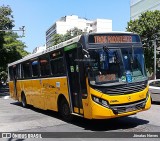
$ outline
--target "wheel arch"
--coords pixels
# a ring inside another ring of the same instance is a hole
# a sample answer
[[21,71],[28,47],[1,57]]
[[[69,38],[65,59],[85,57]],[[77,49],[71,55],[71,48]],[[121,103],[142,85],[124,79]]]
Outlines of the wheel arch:
[[21,93],[21,102],[23,107],[26,108],[28,104],[27,103],[26,95],[25,94],[23,90]]
[[63,99],[67,101],[69,105],[70,105],[67,99],[64,94],[60,93],[62,94],[59,94],[57,102],[57,110],[59,111],[60,104]]

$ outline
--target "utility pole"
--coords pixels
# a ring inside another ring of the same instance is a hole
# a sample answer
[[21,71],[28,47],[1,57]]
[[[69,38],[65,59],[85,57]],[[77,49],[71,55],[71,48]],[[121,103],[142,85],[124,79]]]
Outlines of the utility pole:
[[22,36],[20,37],[24,37],[25,31],[25,26],[21,26],[23,27],[19,27],[19,29],[12,29],[14,30],[10,29],[4,29],[0,30],[1,31],[9,32],[12,31],[17,31],[15,32],[20,31],[22,31]]
[[154,41],[154,81],[156,78],[156,48],[157,50],[156,38]]

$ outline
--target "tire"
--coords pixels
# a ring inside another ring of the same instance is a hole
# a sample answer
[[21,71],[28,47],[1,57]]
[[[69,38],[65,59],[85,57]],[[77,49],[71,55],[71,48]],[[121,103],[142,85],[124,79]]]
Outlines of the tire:
[[63,98],[63,100],[62,98],[59,104],[59,113],[63,120],[68,121],[72,121],[73,119],[73,115],[71,115],[71,111],[70,110],[69,105],[66,99]]
[[27,107],[27,103],[26,98],[24,92],[21,97],[21,102],[23,107],[26,108]]

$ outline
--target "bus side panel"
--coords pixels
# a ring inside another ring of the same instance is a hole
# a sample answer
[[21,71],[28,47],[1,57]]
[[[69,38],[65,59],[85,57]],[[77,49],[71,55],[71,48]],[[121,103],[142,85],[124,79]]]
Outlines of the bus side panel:
[[63,94],[69,103],[68,89],[67,82],[67,77],[54,77],[56,78],[51,78],[42,80],[42,95],[45,95],[45,109],[49,109],[51,110],[58,111],[58,104],[57,106],[58,98],[59,94]]
[[17,100],[20,101],[21,101],[21,80],[17,80],[16,84],[17,94]]
[[45,98],[43,94],[41,93],[42,81],[41,79],[32,79],[31,81],[32,85],[31,83],[32,87],[32,89],[31,98],[33,103],[32,104],[33,106],[38,108],[45,109],[44,98]]
[[56,110],[56,98],[57,96],[55,92],[56,92],[55,84],[54,83],[54,79],[43,79],[42,81],[42,85],[41,92],[42,90],[42,95],[44,95],[44,97],[45,109]]
[[27,103],[28,104],[34,105],[33,104],[33,99],[32,95],[33,91],[32,88],[32,84],[31,80],[27,79],[29,80],[22,80],[21,85],[21,91],[23,91],[26,97]]
[[19,98],[20,86],[20,82],[18,81],[16,81],[16,85],[15,86],[14,81],[10,81],[9,84],[9,89],[11,98],[15,99],[13,100],[18,100],[19,102]]
[[86,79],[87,90],[88,96],[86,99],[82,99],[84,113],[84,117],[88,119],[92,119],[92,115],[91,104],[91,97],[90,88],[88,83],[88,79]]
[[15,99],[14,94],[14,86],[13,81],[9,81],[9,89],[10,97],[14,99]]

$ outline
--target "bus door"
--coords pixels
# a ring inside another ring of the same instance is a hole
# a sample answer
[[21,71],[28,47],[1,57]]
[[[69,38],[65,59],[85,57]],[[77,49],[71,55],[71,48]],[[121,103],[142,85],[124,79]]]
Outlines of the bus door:
[[17,65],[13,66],[13,97],[16,99],[18,99],[17,92],[17,75],[16,66]]
[[72,102],[73,112],[80,114],[82,114],[81,110],[82,108],[82,94],[80,92],[80,78],[79,69],[78,54],[77,50],[79,49],[75,48],[70,50],[69,50],[65,52],[67,68],[68,75],[69,81],[69,87],[71,100]]

